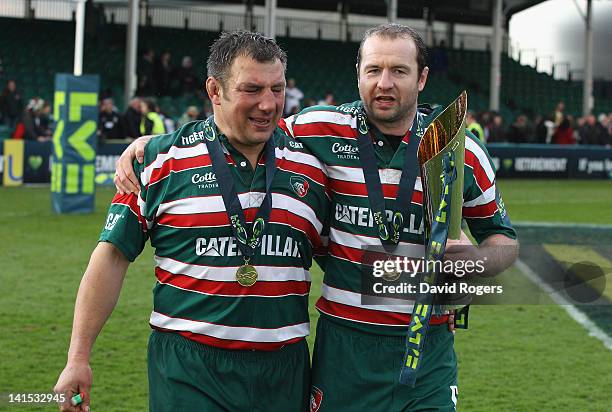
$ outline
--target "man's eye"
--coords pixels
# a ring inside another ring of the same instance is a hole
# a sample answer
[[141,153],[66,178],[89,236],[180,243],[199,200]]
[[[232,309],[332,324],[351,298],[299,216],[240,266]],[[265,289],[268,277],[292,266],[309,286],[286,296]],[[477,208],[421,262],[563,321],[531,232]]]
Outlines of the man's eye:
[[377,68],[370,68],[372,69],[368,69],[367,72],[369,74],[375,74],[379,72],[379,69]]

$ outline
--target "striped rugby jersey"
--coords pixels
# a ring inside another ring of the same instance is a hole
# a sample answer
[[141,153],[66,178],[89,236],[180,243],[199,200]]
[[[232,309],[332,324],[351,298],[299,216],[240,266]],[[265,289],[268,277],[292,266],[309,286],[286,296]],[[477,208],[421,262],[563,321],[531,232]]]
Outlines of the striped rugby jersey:
[[[281,121],[280,126],[289,134],[295,137],[319,159],[323,162],[328,174],[332,199],[329,238],[329,253],[326,258],[322,296],[315,305],[320,313],[333,321],[368,332],[385,335],[403,336],[406,332],[414,302],[406,300],[402,305],[367,305],[362,303],[361,284],[363,246],[381,246],[377,230],[374,226],[358,149],[356,108],[362,103],[358,101],[340,106],[314,106]],[[491,234],[500,233],[512,238],[516,237],[496,187],[494,167],[484,146],[471,133],[466,132],[465,172],[463,214],[472,234],[479,243]],[[393,150],[385,136],[376,131],[373,142],[389,218],[397,194],[409,133],[405,136],[397,151]],[[408,215],[404,217],[405,224],[399,245],[412,252],[412,257],[422,257],[424,253],[424,226],[422,212],[422,192],[421,179],[417,178]],[[418,111],[417,116],[416,133],[422,136],[432,117]]]
[[[245,288],[236,281],[235,272],[244,261],[232,232],[205,142],[203,121],[195,121],[185,125],[174,133],[155,137],[147,144],[143,164],[134,163],[141,185],[140,195],[115,195],[100,240],[111,242],[132,262],[141,252],[148,238],[155,250],[155,273],[157,281],[153,291],[154,305],[149,324],[156,329],[175,332],[200,343],[230,349],[276,350],[286,344],[298,341],[309,334],[308,296],[311,278],[309,272],[314,251],[323,248],[321,234],[329,208],[329,196],[326,192],[327,178],[321,163],[292,138],[288,137],[278,127],[274,133],[277,169],[272,184],[272,212],[260,244],[251,260],[259,275],[256,284]],[[247,222],[252,222],[265,195],[265,160],[263,155],[254,171],[245,157],[232,147],[224,135],[219,136]]]

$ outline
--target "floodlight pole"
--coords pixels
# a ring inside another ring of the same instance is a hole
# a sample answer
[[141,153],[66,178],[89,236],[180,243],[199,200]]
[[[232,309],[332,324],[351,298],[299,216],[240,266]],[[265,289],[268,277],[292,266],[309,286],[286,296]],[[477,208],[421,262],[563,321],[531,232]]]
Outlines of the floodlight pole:
[[73,73],[76,76],[82,76],[83,56],[84,30],[85,20],[85,0],[76,0],[76,19],[75,42],[74,62]]
[[34,18],[32,6],[32,0],[26,0],[24,3],[24,15],[26,19],[30,19]]
[[584,68],[583,91],[583,116],[589,115],[593,107],[593,99],[592,95],[593,89],[593,39],[592,16],[592,0],[587,0],[587,12],[585,18],[585,53]]
[[138,38],[139,12],[139,0],[129,0],[128,9],[128,20],[126,46],[126,63],[124,77],[124,95],[125,107],[127,108],[130,100],[136,91],[136,84],[137,80],[136,73],[136,63]]
[[493,17],[493,34],[491,56],[490,85],[490,92],[489,109],[495,111],[499,111],[501,79],[501,68],[502,24],[502,0],[495,0],[492,17]]
[[275,38],[276,20],[276,16],[277,0],[265,0],[265,32],[266,36],[271,38]]
[[430,48],[435,47],[434,41],[433,26],[433,22],[434,18],[432,10],[426,7],[423,10],[423,16],[426,22],[425,35],[425,39],[426,45]]
[[396,23],[397,21],[397,0],[387,0],[387,19],[389,23]]

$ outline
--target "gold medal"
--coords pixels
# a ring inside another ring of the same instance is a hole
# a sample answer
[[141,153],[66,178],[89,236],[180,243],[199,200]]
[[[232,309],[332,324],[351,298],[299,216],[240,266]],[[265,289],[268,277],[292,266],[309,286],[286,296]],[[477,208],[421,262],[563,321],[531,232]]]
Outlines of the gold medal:
[[240,285],[245,287],[249,287],[255,284],[258,278],[258,274],[254,266],[247,263],[239,267],[236,272],[236,279]]
[[389,271],[385,270],[384,271],[382,276],[385,281],[393,282],[399,279],[401,275],[401,271],[399,271],[397,265],[395,264],[396,262],[391,256],[387,256],[387,261],[394,262],[393,269]]

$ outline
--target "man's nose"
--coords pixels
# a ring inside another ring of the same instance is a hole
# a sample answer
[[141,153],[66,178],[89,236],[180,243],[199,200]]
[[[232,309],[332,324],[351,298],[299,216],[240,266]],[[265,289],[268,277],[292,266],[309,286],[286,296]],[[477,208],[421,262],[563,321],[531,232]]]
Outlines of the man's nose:
[[392,80],[390,71],[387,69],[383,69],[380,77],[377,84],[377,87],[383,90],[391,89],[393,86],[393,82]]
[[274,110],[276,104],[276,100],[274,94],[272,90],[268,90],[264,91],[259,102],[258,106],[259,110],[266,112],[269,112]]

